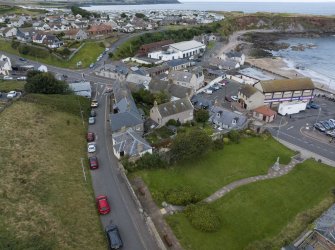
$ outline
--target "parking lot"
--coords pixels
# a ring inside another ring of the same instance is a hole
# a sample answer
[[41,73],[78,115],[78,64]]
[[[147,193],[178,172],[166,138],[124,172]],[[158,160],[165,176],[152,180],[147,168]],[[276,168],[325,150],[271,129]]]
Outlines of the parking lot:
[[293,115],[286,117],[278,116],[273,124],[281,125],[279,130],[278,127],[274,127],[270,128],[270,130],[274,136],[278,136],[280,138],[300,147],[329,159],[335,161],[335,140],[332,141],[330,136],[325,133],[318,130],[314,128],[314,123],[321,121],[325,121],[331,119],[335,119],[335,102],[326,99],[322,97],[316,97],[314,101],[316,103],[320,106],[320,109],[308,109],[298,114]]

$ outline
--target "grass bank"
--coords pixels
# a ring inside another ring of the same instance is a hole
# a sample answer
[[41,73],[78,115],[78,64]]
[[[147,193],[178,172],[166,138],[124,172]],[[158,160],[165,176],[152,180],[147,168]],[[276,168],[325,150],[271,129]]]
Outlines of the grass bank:
[[25,81],[20,81],[12,80],[14,81],[4,80],[0,80],[0,92],[8,92],[14,90],[18,91],[22,91],[24,89]]
[[226,145],[223,150],[211,152],[201,158],[194,161],[190,161],[184,162],[167,169],[147,170],[139,171],[132,174],[141,176],[149,187],[157,203],[160,204],[163,200],[163,193],[176,186],[186,186],[190,187],[203,198],[208,196],[220,188],[236,180],[248,177],[267,173],[268,169],[273,165],[279,155],[281,163],[286,164],[290,161],[290,157],[295,154],[291,151],[271,138],[260,138],[256,137],[243,139],[240,144],[236,144]]
[[[235,250],[245,249],[248,245],[252,244],[256,241],[261,241],[265,239],[275,239],[272,246],[257,244],[249,249],[279,249],[283,244],[287,244],[297,236],[334,201],[333,195],[330,190],[334,187],[335,169],[311,160],[308,160],[302,164],[298,165],[292,172],[285,176],[275,179],[263,181],[243,186],[233,191],[211,205],[219,214],[222,221],[222,228],[218,231],[214,233],[204,233],[193,228],[187,219],[183,214],[178,214],[166,218],[185,249],[190,249],[194,250],[201,249],[220,249]],[[298,219],[298,223],[294,223]]]
[[89,103],[87,99],[75,96],[45,95],[28,95],[27,97],[16,102],[0,114],[0,132],[4,142],[0,148],[0,174],[1,178],[0,187],[0,249],[104,249],[106,246],[95,205],[91,182],[89,174],[87,182],[84,181],[81,165],[81,158],[84,159],[85,168],[88,172],[85,135],[87,128],[83,126],[79,110],[79,101],[86,112],[89,108]]
[[[77,62],[81,61],[82,63],[81,68],[86,68],[92,63],[96,62],[97,57],[104,51],[104,47],[100,46],[100,42],[86,42],[84,46],[69,60],[63,60],[57,57],[50,53],[44,58],[37,57],[26,55],[21,54],[18,50],[11,47],[11,41],[0,40],[0,50],[16,55],[26,58],[30,60],[34,60],[42,63],[59,67],[66,68],[77,69]],[[43,49],[45,48],[41,48],[41,50]]]

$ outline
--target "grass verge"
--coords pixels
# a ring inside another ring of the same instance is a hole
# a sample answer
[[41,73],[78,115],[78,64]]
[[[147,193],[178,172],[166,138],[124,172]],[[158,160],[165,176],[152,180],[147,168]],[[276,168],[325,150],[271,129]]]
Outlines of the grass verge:
[[89,106],[89,100],[70,95],[66,96],[29,95],[16,102],[0,114],[0,132],[4,142],[0,148],[0,174],[1,178],[0,187],[0,249],[102,249],[106,248],[97,211],[96,211],[90,177],[89,174],[87,182],[84,181],[81,164],[82,157],[88,174],[85,135],[87,128],[83,126],[79,110],[79,101],[86,111]]
[[8,92],[14,90],[18,91],[22,91],[24,89],[25,81],[18,81],[0,80],[0,92]]
[[[239,249],[244,249],[248,246],[252,249],[280,249],[281,244],[286,244],[296,237],[315,219],[322,213],[322,209],[326,209],[334,199],[331,190],[334,185],[335,169],[311,160],[298,165],[292,172],[285,176],[275,179],[258,182],[241,187],[233,191],[211,205],[215,209],[219,211],[222,222],[222,228],[218,231],[214,233],[204,233],[193,228],[183,213],[167,217],[167,220],[180,240],[184,248],[193,250],[202,249],[225,249],[230,250]],[[251,245],[257,241],[271,238],[276,239],[271,247],[265,244],[259,244]],[[286,235],[282,234],[286,227]],[[295,223],[297,219],[300,223]]]
[[267,173],[268,169],[273,165],[279,155],[281,163],[286,164],[290,161],[290,157],[293,156],[293,152],[271,138],[264,139],[256,137],[243,139],[240,144],[226,145],[223,150],[211,152],[201,158],[194,161],[184,162],[167,169],[145,170],[136,172],[132,175],[137,175],[141,176],[149,187],[155,199],[159,205],[163,200],[163,195],[166,191],[178,186],[187,186],[204,198],[208,196],[220,188],[236,180],[248,177]]

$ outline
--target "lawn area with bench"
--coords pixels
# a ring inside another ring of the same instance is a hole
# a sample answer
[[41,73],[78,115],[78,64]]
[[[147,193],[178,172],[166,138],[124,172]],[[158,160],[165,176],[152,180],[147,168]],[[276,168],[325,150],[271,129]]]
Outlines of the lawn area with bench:
[[[79,101],[82,106],[86,120],[90,104],[86,98],[69,95],[33,95],[29,94],[14,103],[0,114],[0,132],[3,142],[0,148],[0,205],[1,209],[0,218],[0,249],[106,249],[106,244],[95,203],[87,161],[87,143],[85,138],[87,127],[83,126],[80,112]],[[81,158],[83,158],[86,171],[87,181],[84,180],[81,165]]]
[[199,194],[201,198],[205,198],[222,187],[234,181],[248,177],[267,173],[269,168],[274,164],[279,155],[281,164],[286,164],[290,162],[290,157],[294,155],[294,152],[288,149],[270,137],[265,138],[261,137],[243,138],[239,144],[235,144],[225,145],[224,149],[219,151],[213,151],[200,158],[193,161],[187,161],[166,169],[144,170],[133,173],[131,176],[141,176],[149,187],[152,194],[159,206],[163,200],[163,193],[177,186],[187,186]]
[[[167,217],[167,220],[185,249],[199,250],[204,249],[219,250],[223,249],[230,250],[238,250],[245,249],[249,244],[250,249],[279,249],[284,244],[289,244],[305,230],[309,224],[313,221],[334,202],[334,196],[331,191],[335,184],[335,169],[312,160],[308,160],[303,163],[298,165],[287,175],[274,179],[262,181],[243,186],[234,190],[210,205],[213,208],[217,211],[223,224],[218,232],[210,233],[205,233],[193,228],[186,216],[182,213]],[[265,239],[270,239],[273,244],[271,247],[263,245],[256,245],[250,246],[255,241],[261,241]],[[283,238],[286,238],[285,243]]]

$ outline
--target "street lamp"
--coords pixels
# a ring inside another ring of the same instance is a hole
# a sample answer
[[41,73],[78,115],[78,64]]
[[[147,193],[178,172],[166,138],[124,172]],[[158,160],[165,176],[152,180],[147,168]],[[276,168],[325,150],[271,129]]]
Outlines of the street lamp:
[[284,116],[282,116],[280,120],[280,122],[277,133],[277,138],[279,138],[279,134],[282,122],[282,120]]
[[[320,106],[319,110],[316,120],[315,124],[316,123],[318,122],[321,111],[321,107]],[[313,126],[313,131],[315,131],[315,126]]]

